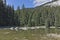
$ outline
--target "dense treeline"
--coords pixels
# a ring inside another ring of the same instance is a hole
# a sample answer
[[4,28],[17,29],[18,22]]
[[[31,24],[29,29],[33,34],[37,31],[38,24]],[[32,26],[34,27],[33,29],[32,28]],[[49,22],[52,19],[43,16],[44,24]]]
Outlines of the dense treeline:
[[5,4],[5,2],[4,4],[2,0],[0,0],[0,26],[31,26],[29,27],[34,26],[41,26],[45,25],[50,26],[60,26],[60,6],[52,7],[54,6],[50,7],[52,6],[41,6],[33,8],[25,8],[24,4],[22,7],[22,8],[21,10],[19,6],[18,5],[17,10],[14,10],[14,6],[11,6]]
[[[20,16],[19,16],[20,20],[20,25],[23,26],[41,26],[45,25],[56,26],[60,26],[60,15],[59,17],[60,13],[60,6],[55,6],[57,7],[51,6],[53,7],[49,6],[38,6],[40,7],[32,8],[23,8],[25,9],[22,8],[19,12],[19,13],[17,12],[19,11],[16,11],[18,15],[19,15],[20,12]],[[17,10],[18,10],[18,9],[17,8]],[[48,23],[49,23],[49,24],[48,25]]]
[[0,0],[0,26],[18,26],[18,22],[17,17],[18,17],[15,12],[14,10],[14,6],[12,6],[6,5],[6,0],[5,1],[3,4],[3,0]]

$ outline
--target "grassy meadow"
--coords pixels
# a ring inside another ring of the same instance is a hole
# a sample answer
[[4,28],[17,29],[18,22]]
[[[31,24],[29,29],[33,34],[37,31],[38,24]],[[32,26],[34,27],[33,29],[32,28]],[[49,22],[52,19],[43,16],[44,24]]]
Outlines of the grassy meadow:
[[[58,38],[50,37],[46,36],[47,32],[46,29],[45,29],[41,28],[43,29],[39,29],[29,30],[21,30],[17,31],[13,30],[0,30],[0,40],[60,40],[60,38]],[[50,29],[50,33],[56,33],[56,30],[54,29]],[[59,28],[58,30],[57,29],[57,33],[60,34],[60,32],[59,30],[58,32],[59,29],[60,30]]]

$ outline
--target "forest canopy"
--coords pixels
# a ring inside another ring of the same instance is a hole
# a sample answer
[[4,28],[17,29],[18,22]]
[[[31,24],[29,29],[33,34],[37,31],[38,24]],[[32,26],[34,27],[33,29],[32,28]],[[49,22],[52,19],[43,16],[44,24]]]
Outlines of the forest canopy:
[[57,7],[51,6],[53,7],[49,6],[40,6],[33,8],[25,8],[24,4],[23,3],[22,8],[21,10],[19,6],[18,5],[17,10],[14,10],[14,5],[12,6],[6,5],[6,0],[4,4],[2,0],[0,0],[0,26],[17,26],[21,27],[28,26],[30,27],[35,26],[43,26],[48,25],[47,22],[48,20],[50,22],[50,26],[60,26],[60,6],[55,6]]

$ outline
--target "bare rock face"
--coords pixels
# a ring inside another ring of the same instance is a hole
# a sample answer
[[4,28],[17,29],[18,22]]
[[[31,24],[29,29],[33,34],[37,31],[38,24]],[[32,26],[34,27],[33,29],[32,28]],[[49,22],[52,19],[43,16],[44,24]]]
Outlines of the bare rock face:
[[48,37],[59,38],[60,38],[60,34],[47,34]]
[[60,0],[53,0],[55,1],[52,0],[53,2],[43,5],[46,6],[52,6],[57,7],[55,6],[60,6]]

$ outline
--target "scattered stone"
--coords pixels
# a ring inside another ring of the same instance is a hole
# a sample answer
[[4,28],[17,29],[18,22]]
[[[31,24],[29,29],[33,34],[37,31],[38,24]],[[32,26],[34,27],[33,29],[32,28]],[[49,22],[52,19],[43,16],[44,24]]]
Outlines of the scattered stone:
[[48,37],[60,38],[60,34],[47,34]]
[[16,27],[15,30],[18,31],[19,29],[19,27]]
[[36,29],[39,29],[41,27],[36,27]]
[[31,27],[30,29],[37,29],[35,27]]
[[14,30],[14,27],[11,27],[10,30]]
[[20,29],[24,30],[28,30],[28,28],[26,27],[21,27]]

